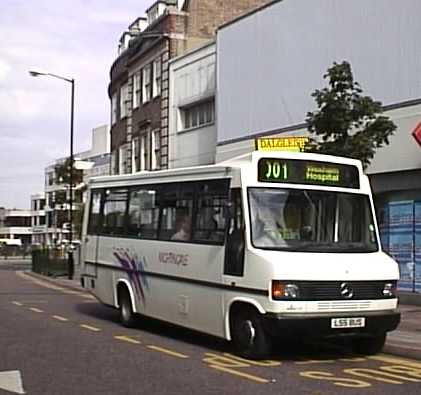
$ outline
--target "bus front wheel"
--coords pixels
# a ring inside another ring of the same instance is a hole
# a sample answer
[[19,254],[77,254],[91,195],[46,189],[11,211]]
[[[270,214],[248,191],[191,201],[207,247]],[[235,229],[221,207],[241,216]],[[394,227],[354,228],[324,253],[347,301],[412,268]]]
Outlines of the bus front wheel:
[[238,354],[246,358],[257,359],[264,358],[269,354],[271,346],[270,338],[264,329],[259,313],[254,308],[239,308],[234,311],[230,319],[231,339]]
[[124,288],[120,290],[119,295],[119,304],[120,320],[123,326],[127,327],[129,328],[134,326],[135,322],[135,316],[133,310],[130,296],[127,290],[127,289]]

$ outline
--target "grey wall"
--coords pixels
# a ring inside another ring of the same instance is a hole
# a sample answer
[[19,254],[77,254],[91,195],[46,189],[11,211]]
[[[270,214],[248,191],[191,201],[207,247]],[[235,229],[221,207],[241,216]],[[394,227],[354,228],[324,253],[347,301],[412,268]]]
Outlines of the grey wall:
[[302,123],[307,112],[315,108],[311,94],[314,90],[326,86],[322,76],[334,61],[340,62],[344,60],[351,62],[356,80],[361,83],[365,93],[388,105],[421,97],[421,0],[415,0],[283,0],[220,29],[217,38],[217,116],[218,144],[238,138]]

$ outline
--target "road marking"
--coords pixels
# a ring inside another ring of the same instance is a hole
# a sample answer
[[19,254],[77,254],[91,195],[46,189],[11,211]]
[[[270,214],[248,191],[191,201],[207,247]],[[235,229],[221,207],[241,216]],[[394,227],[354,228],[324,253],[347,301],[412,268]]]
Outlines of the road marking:
[[0,389],[13,393],[21,394],[25,394],[25,392],[23,388],[22,380],[20,371],[7,371],[3,372],[0,372]]
[[18,306],[23,306],[23,304],[19,302],[15,301],[12,302],[12,303]]
[[35,278],[22,272],[16,272],[16,275],[24,279],[25,280],[30,281],[34,283],[43,287],[61,292],[67,294],[75,295],[88,299],[95,300],[95,297],[94,297],[83,292],[75,291],[70,290],[66,288],[60,286],[54,285],[48,282],[38,279]]
[[306,360],[302,361],[299,361],[295,362],[295,364],[300,365],[317,364],[329,363],[333,363],[336,361],[332,360]]
[[270,382],[270,380],[260,377],[249,374],[229,368],[223,366],[215,365],[208,365],[209,367],[213,369],[231,374],[237,376],[248,379],[249,380],[260,383],[265,383],[265,384]]
[[34,312],[41,313],[45,312],[43,310],[36,308],[32,307],[28,309],[32,311]]
[[250,365],[262,367],[277,367],[281,365],[282,363],[278,361],[268,360],[263,360],[259,361],[255,360],[251,360],[243,358],[233,355],[229,353],[224,353],[223,355],[234,360],[238,361],[243,362]]
[[418,362],[413,360],[396,357],[389,357],[383,354],[378,355],[370,356],[367,358],[374,360],[388,363],[401,365],[413,367],[421,369],[421,362]]
[[66,318],[61,316],[55,315],[54,315],[51,317],[57,320],[65,322],[65,321],[69,321],[70,320]]
[[95,332],[98,332],[102,330],[99,328],[84,324],[80,324],[80,328],[81,327],[88,330]]
[[186,359],[184,358],[189,358],[189,356],[164,348],[156,346],[150,345],[149,345],[145,347],[157,351],[176,357]]
[[234,356],[226,353],[222,355],[211,353],[205,353],[206,358],[202,359],[207,365],[207,366],[213,369],[227,373],[244,378],[260,383],[268,383],[272,381],[261,377],[250,374],[238,370],[236,369],[250,367],[251,365],[264,366],[276,366],[277,361],[253,361]]
[[114,336],[115,339],[123,341],[134,344],[141,344],[141,342],[130,337],[126,336]]

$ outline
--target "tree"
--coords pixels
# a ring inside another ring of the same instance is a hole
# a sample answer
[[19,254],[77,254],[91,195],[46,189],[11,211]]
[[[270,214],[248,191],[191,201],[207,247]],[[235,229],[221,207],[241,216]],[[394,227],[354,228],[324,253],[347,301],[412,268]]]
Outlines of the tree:
[[329,86],[321,90],[317,90],[312,93],[318,107],[317,111],[307,113],[306,120],[310,134],[310,141],[306,147],[307,151],[355,158],[361,160],[365,169],[369,165],[377,149],[389,143],[389,138],[396,129],[396,125],[386,116],[381,115],[383,111],[381,102],[375,101],[370,96],[363,96],[360,84],[354,80],[350,64],[345,61],[339,64],[335,62],[323,77],[328,80]]
[[[83,170],[78,169],[75,167],[75,163],[73,160],[73,172],[72,176],[73,196],[72,204],[74,208],[72,214],[72,222],[74,234],[80,239],[81,235],[83,208],[83,193],[86,189],[86,186],[82,184],[83,182]],[[67,158],[63,163],[55,166],[55,176],[58,181],[58,183],[68,185],[70,184],[70,158]],[[55,195],[55,200],[57,204],[61,204],[65,203],[70,204],[69,195],[64,191],[57,191]],[[58,223],[62,226],[63,224],[68,222],[68,213],[57,213]]]

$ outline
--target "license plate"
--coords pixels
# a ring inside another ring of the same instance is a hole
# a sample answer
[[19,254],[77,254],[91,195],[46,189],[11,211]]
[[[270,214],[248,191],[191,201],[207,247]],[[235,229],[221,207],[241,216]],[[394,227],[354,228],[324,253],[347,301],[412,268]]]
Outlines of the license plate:
[[353,328],[364,327],[365,325],[365,317],[354,317],[350,318],[335,318],[331,319],[331,328],[337,329],[346,328]]

